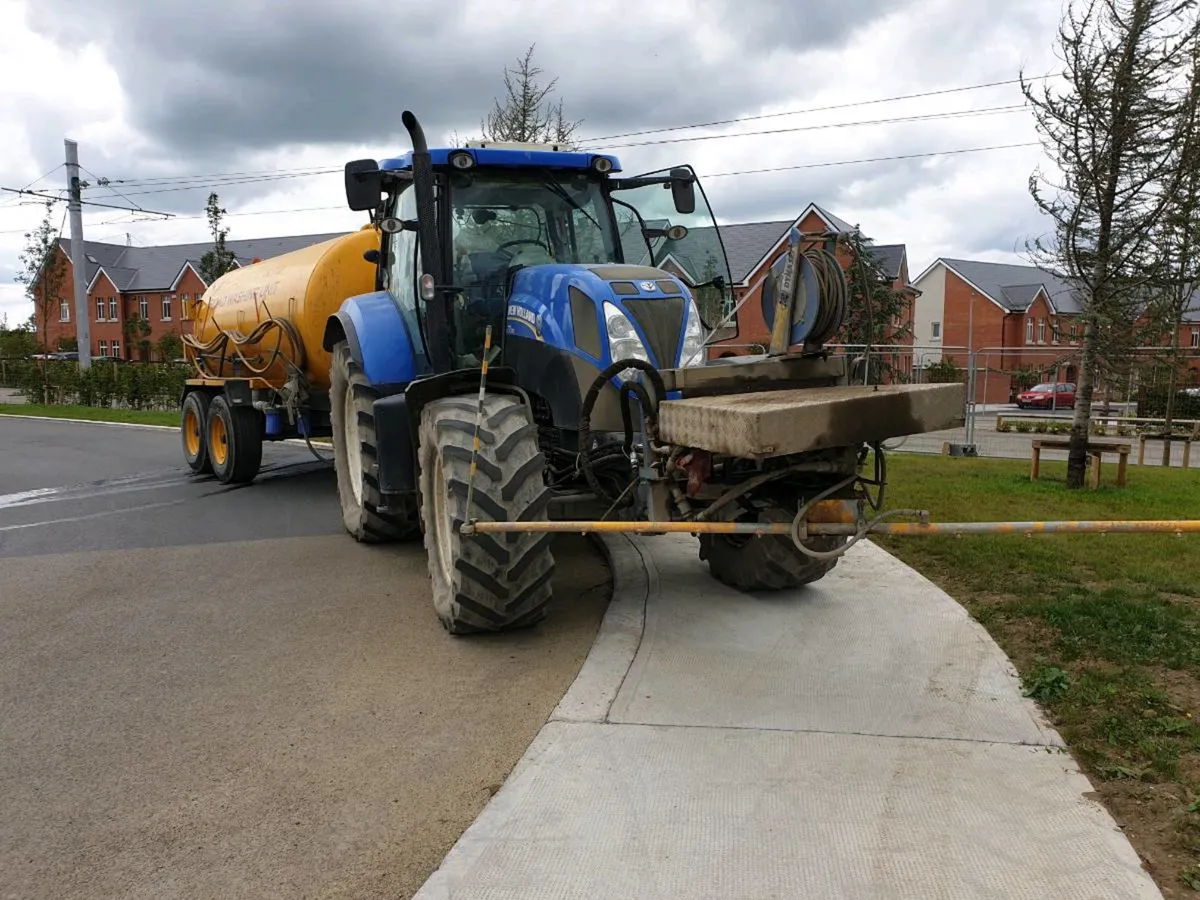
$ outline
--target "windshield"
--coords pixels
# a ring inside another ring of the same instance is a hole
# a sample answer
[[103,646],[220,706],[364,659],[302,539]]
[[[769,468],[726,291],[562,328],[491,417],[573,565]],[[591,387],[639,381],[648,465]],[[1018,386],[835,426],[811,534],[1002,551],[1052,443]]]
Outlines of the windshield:
[[509,267],[556,263],[604,263],[616,261],[613,229],[598,179],[584,174],[495,170],[453,174],[450,187],[453,283],[467,289],[494,281],[497,274],[506,275]]
[[[695,211],[683,215],[675,209],[672,192],[661,183],[612,193],[625,262],[633,264],[652,265],[674,273],[693,286],[703,284],[718,276],[725,280],[725,288],[705,287],[694,292],[702,320],[710,328],[733,307],[731,280],[725,253],[715,220],[702,190],[697,182]],[[686,236],[672,241],[664,234],[668,228],[681,225],[687,229]],[[646,175],[668,175],[668,169]]]
[[1055,385],[1046,383],[1048,384],[1040,384],[1035,386],[1030,390],[1033,392],[1051,392],[1055,390]]

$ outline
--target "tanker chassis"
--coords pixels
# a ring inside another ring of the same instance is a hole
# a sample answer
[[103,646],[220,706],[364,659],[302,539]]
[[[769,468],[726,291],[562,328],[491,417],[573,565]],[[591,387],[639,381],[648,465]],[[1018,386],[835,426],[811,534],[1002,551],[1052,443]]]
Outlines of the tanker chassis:
[[264,441],[330,436],[343,525],[358,541],[425,541],[436,613],[450,633],[505,630],[539,623],[549,607],[555,564],[548,525],[557,519],[692,524],[712,577],[743,590],[783,589],[818,581],[856,538],[805,535],[805,522],[858,522],[883,500],[885,439],[951,427],[962,420],[963,385],[862,385],[855,371],[826,347],[846,317],[847,283],[837,260],[823,248],[801,250],[798,234],[763,286],[763,303],[773,337],[766,355],[708,362],[702,308],[731,307],[731,278],[717,225],[693,170],[686,166],[625,178],[615,156],[542,146],[480,143],[431,151],[413,114],[403,113],[414,149],[394,159],[351,161],[344,169],[348,204],[371,218],[358,232],[229,272],[208,287],[184,351],[197,370],[182,394],[182,444],[190,469],[228,483],[248,483],[258,474]]

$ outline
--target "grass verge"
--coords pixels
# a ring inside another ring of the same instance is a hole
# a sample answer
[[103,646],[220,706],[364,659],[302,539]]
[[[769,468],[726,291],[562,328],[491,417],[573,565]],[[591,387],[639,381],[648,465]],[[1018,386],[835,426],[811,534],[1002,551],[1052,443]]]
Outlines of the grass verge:
[[119,409],[74,405],[4,404],[0,404],[0,414],[50,417],[55,418],[80,419],[91,421],[176,426],[180,425],[180,413],[176,411],[166,411]]
[[[1168,898],[1195,897],[1200,890],[1200,577],[1200,536],[1146,535],[1062,535],[1042,537],[986,536],[874,539],[955,596],[989,631],[1017,666],[1027,694],[1041,703]],[[1041,480],[1029,482],[1027,462],[890,454],[887,507],[929,509],[932,521],[1191,518],[1200,513],[1200,478],[1195,471],[1132,466],[1126,489],[1104,484],[1098,491],[1069,491],[1065,486],[1065,463],[1043,463]]]

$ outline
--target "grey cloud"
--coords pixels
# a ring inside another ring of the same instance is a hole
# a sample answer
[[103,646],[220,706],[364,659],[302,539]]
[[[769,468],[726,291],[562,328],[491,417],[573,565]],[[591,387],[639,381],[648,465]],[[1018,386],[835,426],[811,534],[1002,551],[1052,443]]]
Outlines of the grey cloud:
[[[121,78],[135,126],[160,139],[164,152],[275,146],[291,142],[370,141],[397,132],[400,110],[411,107],[426,123],[431,134],[476,126],[499,87],[501,70],[536,40],[538,63],[560,78],[559,87],[572,116],[585,118],[588,134],[730,116],[768,101],[777,94],[778,72],[761,52],[763,30],[773,45],[799,50],[827,46],[847,36],[845,11],[797,16],[791,5],[763,0],[705,0],[672,31],[610,25],[625,18],[636,23],[639,3],[629,0],[624,13],[597,20],[592,40],[579,40],[579,18],[514,14],[501,22],[475,23],[469,14],[454,15],[433,4],[403,4],[397,13],[367,0],[338,4],[297,2],[280,11],[269,5],[216,0],[201,4],[155,0],[98,0],[90,6],[86,30],[71,23],[74,0],[47,0],[30,8],[33,27],[71,45],[93,39],[103,43]],[[702,15],[744,41],[723,59],[709,59],[689,23]],[[867,20],[887,5],[882,0],[864,0],[857,22]]]

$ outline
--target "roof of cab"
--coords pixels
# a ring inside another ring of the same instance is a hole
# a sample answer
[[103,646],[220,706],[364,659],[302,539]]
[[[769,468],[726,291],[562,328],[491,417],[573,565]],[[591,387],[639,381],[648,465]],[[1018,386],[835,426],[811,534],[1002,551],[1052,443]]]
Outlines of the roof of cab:
[[[590,168],[593,160],[599,157],[607,159],[612,165],[610,173],[621,172],[619,159],[613,155],[574,151],[498,148],[468,148],[431,148],[429,152],[434,166],[448,166],[448,157],[453,152],[465,152],[474,156],[477,166],[564,169],[585,170]],[[410,169],[412,164],[412,150],[397,157],[380,161],[380,169],[384,171]]]

